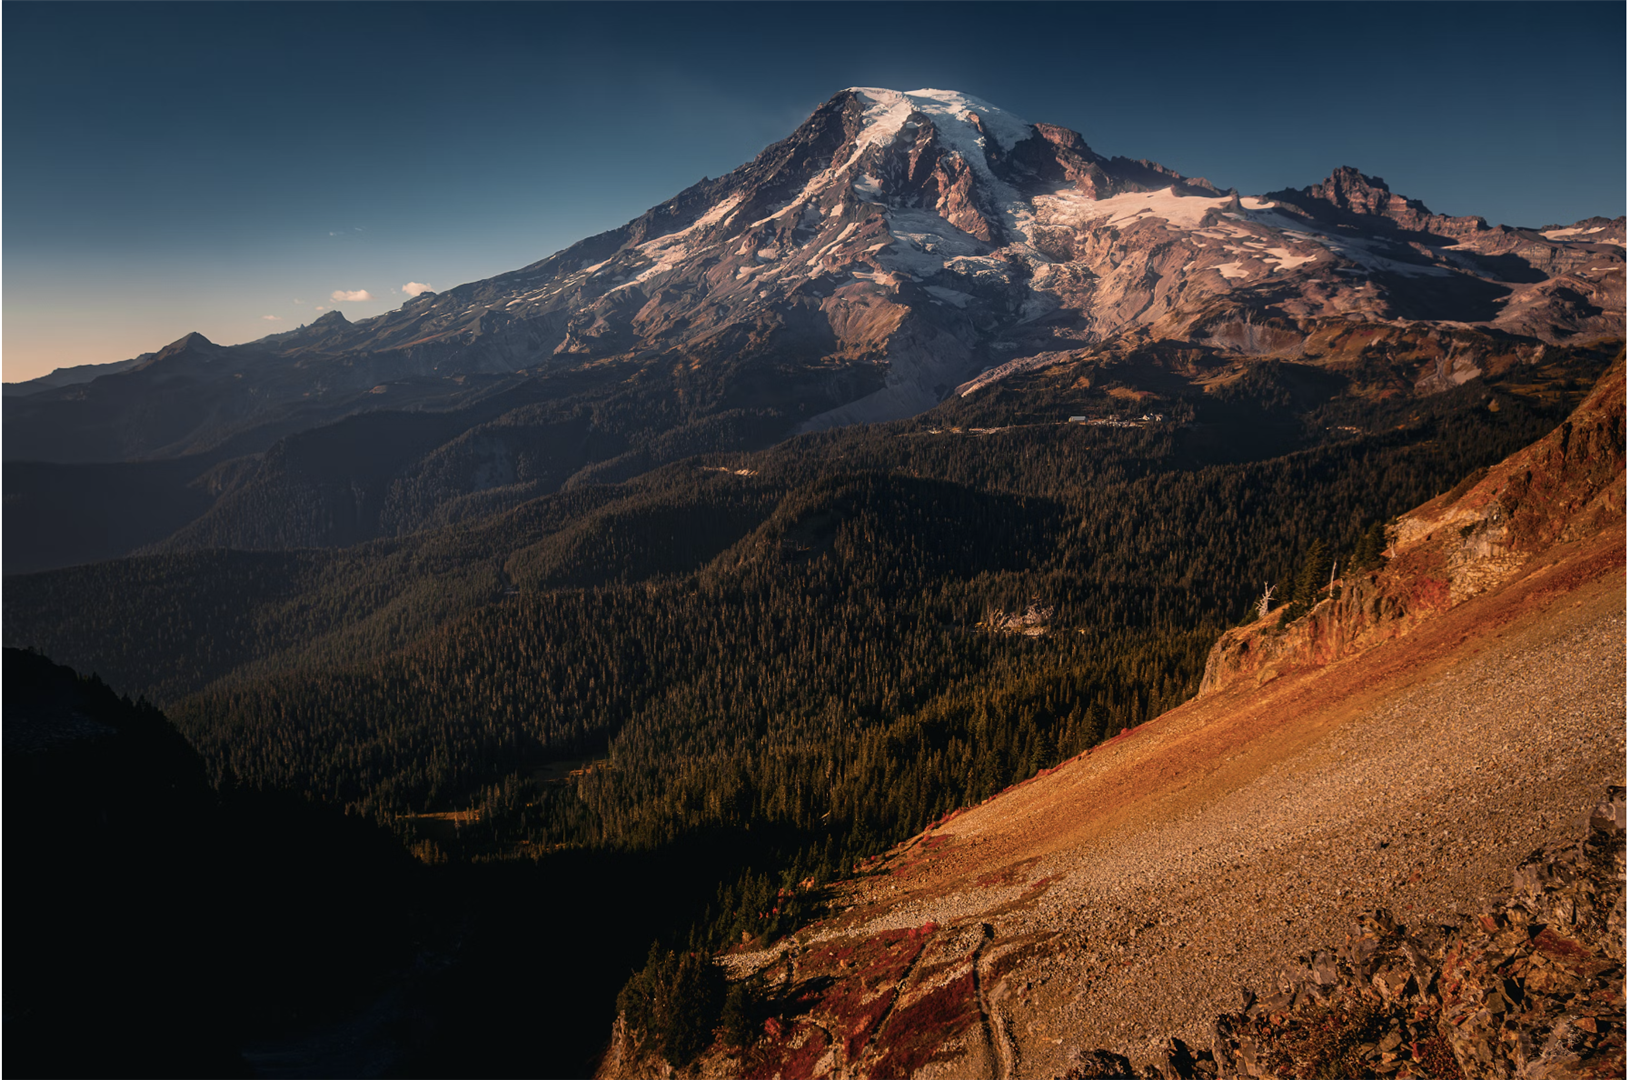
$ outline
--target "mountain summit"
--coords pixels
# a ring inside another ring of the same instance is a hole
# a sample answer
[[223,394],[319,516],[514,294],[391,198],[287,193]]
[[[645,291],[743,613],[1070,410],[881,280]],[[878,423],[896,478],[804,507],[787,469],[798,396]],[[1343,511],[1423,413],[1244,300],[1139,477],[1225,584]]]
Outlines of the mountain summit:
[[696,362],[747,355],[792,357],[834,405],[805,420],[805,428],[910,415],[928,408],[976,372],[1027,356],[1088,345],[1143,327],[1158,337],[1200,337],[1231,312],[1308,317],[1425,318],[1487,324],[1548,339],[1590,331],[1623,331],[1623,234],[1548,235],[1437,215],[1350,167],[1305,190],[1245,199],[1151,162],[1097,154],[1076,131],[1029,121],[958,91],[854,88],[836,94],[791,135],[727,175],[697,184],[624,226],[511,274],[451,290],[433,302],[357,324],[368,347],[483,341],[517,366],[663,354]]
[[[800,415],[805,429],[904,416],[925,410],[980,371],[1142,330],[1158,338],[1206,338],[1214,325],[1242,315],[1426,319],[1489,325],[1551,341],[1592,332],[1623,333],[1624,224],[1539,232],[1438,215],[1349,166],[1319,184],[1246,198],[1146,160],[1102,156],[1075,131],[1030,121],[956,90],[850,87],[833,96],[791,135],[725,176],[704,180],[624,225],[511,273],[418,298],[387,314],[349,324],[336,312],[255,345],[311,359],[343,353],[380,355],[399,377],[545,371],[615,360],[772,368],[780,378],[746,375],[751,400]],[[367,386],[339,371],[323,380],[324,393],[369,391],[382,371],[368,364]]]
[[[494,423],[505,408],[618,398],[616,430],[600,440],[566,439],[592,456],[571,469],[629,455],[607,477],[702,449],[764,443],[794,432],[916,415],[948,397],[1097,350],[1133,351],[1164,341],[1211,354],[1310,359],[1319,328],[1357,323],[1485,333],[1485,341],[1527,339],[1527,347],[1624,334],[1624,219],[1536,230],[1436,214],[1355,168],[1341,167],[1322,183],[1249,197],[1149,161],[1100,154],[1073,130],[1029,121],[962,92],[853,87],[837,93],[787,137],[724,176],[700,181],[631,221],[510,273],[413,298],[392,312],[351,322],[338,313],[239,347],[190,349],[184,385],[173,362],[90,369],[6,388],[5,437],[7,459],[91,462],[264,452],[276,440],[359,413],[408,408],[445,411],[480,401],[468,424]],[[1429,371],[1424,358],[1398,377],[1421,393],[1454,385],[1481,369],[1469,353]],[[502,461],[464,468],[471,476],[511,476],[530,445],[511,422],[486,443]],[[633,433],[666,440],[660,449],[637,450]]]

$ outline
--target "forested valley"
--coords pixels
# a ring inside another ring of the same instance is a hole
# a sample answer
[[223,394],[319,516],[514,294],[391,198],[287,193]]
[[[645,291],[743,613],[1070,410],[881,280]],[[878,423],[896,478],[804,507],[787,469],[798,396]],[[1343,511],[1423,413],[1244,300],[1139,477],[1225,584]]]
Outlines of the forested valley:
[[[167,552],[7,579],[4,638],[161,707],[198,755],[199,798],[238,814],[246,800],[275,798],[392,841],[362,895],[417,923],[356,968],[373,976],[431,954],[455,957],[417,1006],[440,1017],[398,1068],[432,1075],[461,1053],[459,1072],[579,1074],[607,1029],[614,994],[652,944],[706,949],[775,936],[810,916],[825,884],[955,808],[973,803],[1182,702],[1196,690],[1209,645],[1271,586],[1283,600],[1382,558],[1384,522],[1545,434],[1569,412],[1611,354],[1588,350],[1428,396],[1350,394],[1339,377],[1266,361],[1220,391],[1168,397],[1158,418],[1111,426],[1063,422],[1074,400],[1058,378],[951,402],[912,420],[802,436],[761,450],[701,453],[618,483],[578,485],[485,517],[341,549]],[[496,1001],[489,977],[510,962],[536,963],[537,999]],[[541,1047],[524,1021],[545,998],[583,1021]],[[213,841],[255,850],[267,831],[214,824]],[[488,1043],[478,1051],[444,1041],[465,1017]],[[567,1006],[545,984],[570,978],[583,988]]]

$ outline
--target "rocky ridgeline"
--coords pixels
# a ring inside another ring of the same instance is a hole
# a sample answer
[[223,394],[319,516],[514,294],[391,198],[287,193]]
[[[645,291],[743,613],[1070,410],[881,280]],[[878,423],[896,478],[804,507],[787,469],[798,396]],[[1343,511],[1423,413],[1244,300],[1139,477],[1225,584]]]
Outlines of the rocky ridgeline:
[[1575,542],[1623,525],[1625,511],[1626,363],[1622,354],[1568,420],[1547,436],[1457,488],[1411,512],[1389,529],[1390,555],[1384,568],[1339,582],[1336,594],[1322,600],[1303,618],[1282,625],[1283,609],[1276,609],[1250,625],[1226,631],[1211,651],[1199,692],[1202,697],[1248,680],[1261,685],[1295,668],[1322,665],[1410,632],[1420,622],[1512,579],[1534,557],[1557,544]]
[[1211,1049],[1195,1051],[1175,1038],[1169,1044],[1166,1064],[1135,1070],[1127,1058],[1102,1049],[1084,1053],[1065,1079],[1112,1078],[1155,1080],[1202,1077],[1307,1080],[1317,1077],[1462,1078],[1469,1080],[1552,1080],[1625,1076],[1625,788],[1612,787],[1606,800],[1589,810],[1583,839],[1537,850],[1516,869],[1509,892],[1460,927],[1402,928],[1385,909],[1363,914],[1339,948],[1302,956],[1279,992],[1262,1000],[1243,990],[1241,1010],[1217,1017]]

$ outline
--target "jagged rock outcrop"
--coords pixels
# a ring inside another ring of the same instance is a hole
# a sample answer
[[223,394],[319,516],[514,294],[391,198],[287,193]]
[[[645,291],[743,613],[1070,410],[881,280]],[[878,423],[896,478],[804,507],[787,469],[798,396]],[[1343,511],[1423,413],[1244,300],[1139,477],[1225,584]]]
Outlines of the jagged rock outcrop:
[[1419,622],[1493,588],[1517,573],[1534,554],[1623,525],[1625,518],[1626,364],[1622,354],[1571,416],[1548,435],[1460,487],[1406,515],[1389,528],[1388,560],[1382,569],[1349,577],[1301,618],[1282,626],[1283,607],[1249,625],[1226,631],[1209,654],[1199,693],[1204,696],[1248,679],[1262,685],[1293,667],[1323,664],[1409,632]]
[[1272,197],[1290,202],[1321,219],[1350,223],[1367,218],[1380,219],[1389,227],[1405,231],[1461,239],[1489,229],[1488,222],[1477,216],[1449,217],[1435,214],[1420,201],[1395,194],[1383,179],[1364,175],[1356,168],[1342,165],[1323,182],[1297,191],[1289,190],[1273,193]]
[[1217,1018],[1214,1046],[1185,1062],[1176,1050],[1164,1075],[1275,1078],[1341,1076],[1464,1078],[1471,1080],[1544,1080],[1625,1075],[1625,788],[1615,787],[1585,815],[1583,838],[1536,851],[1515,870],[1510,891],[1462,926],[1404,929],[1386,909],[1363,914],[1340,947],[1298,958],[1298,974],[1274,995],[1257,1001],[1248,991],[1243,1009]]

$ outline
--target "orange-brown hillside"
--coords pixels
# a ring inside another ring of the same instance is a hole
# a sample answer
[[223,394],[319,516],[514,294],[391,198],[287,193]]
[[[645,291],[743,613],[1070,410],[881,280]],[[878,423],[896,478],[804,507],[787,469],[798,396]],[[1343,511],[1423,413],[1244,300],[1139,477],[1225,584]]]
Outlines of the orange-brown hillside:
[[[1211,656],[1203,693],[1189,703],[925,831],[840,888],[829,917],[762,951],[725,958],[735,978],[757,977],[773,1015],[757,1042],[738,1054],[717,1044],[690,1071],[706,1076],[1053,1077],[1089,1069],[1095,1047],[1160,1062],[1168,1034],[1209,1047],[1216,1015],[1239,1008],[1241,986],[1272,993],[1295,954],[1340,942],[1358,912],[1386,906],[1407,928],[1452,921],[1508,884],[1513,866],[1542,843],[1572,836],[1579,812],[1625,776],[1624,365],[1622,358],[1564,426],[1475,480],[1398,522],[1390,561],[1286,628],[1272,615],[1223,637]],[[601,1076],[638,1076],[646,1066],[619,1037],[602,1065]]]
[[1226,633],[1211,653],[1200,691],[1201,697],[1248,677],[1265,683],[1290,667],[1324,664],[1409,632],[1419,623],[1534,569],[1534,559],[1556,547],[1559,558],[1575,557],[1569,543],[1623,529],[1625,517],[1625,364],[1622,360],[1605,373],[1586,400],[1555,431],[1492,468],[1404,516],[1389,532],[1389,560],[1382,570],[1342,583],[1337,598],[1323,600],[1305,617],[1281,629],[1278,609],[1253,625]]

